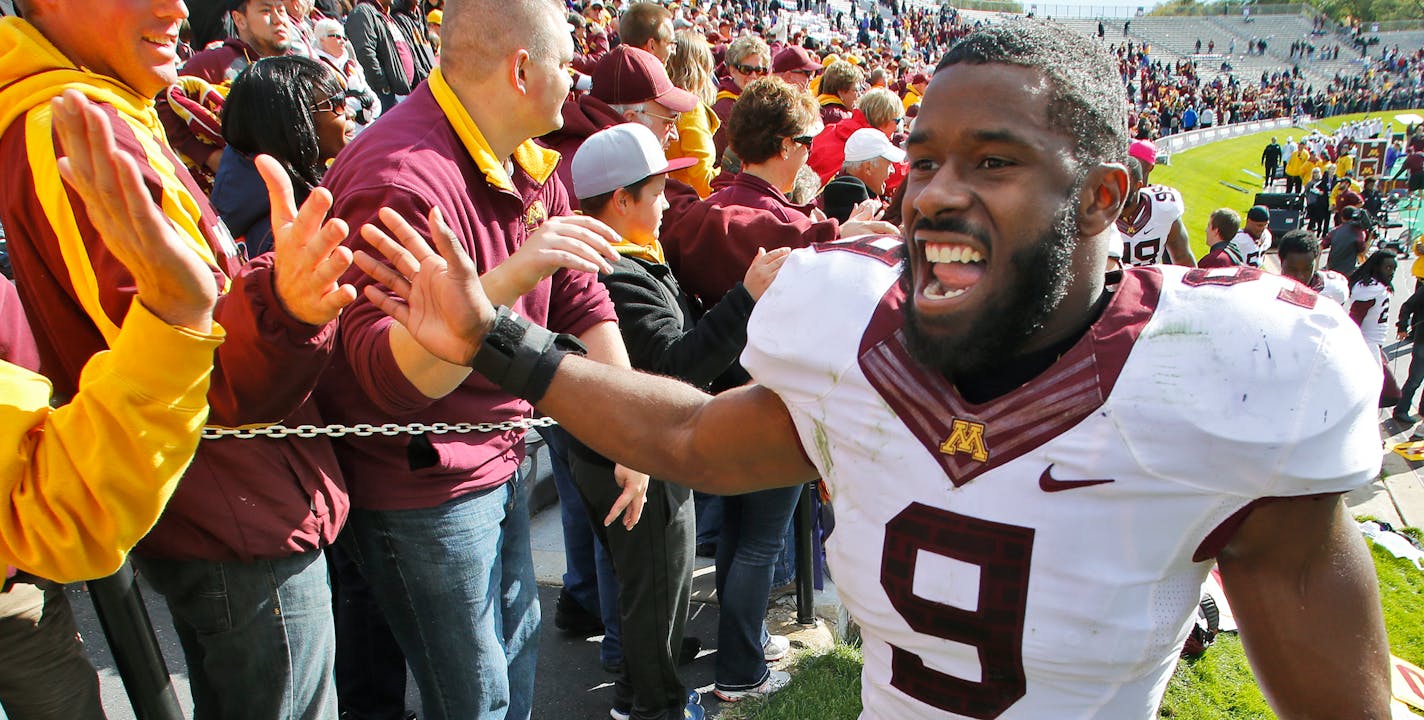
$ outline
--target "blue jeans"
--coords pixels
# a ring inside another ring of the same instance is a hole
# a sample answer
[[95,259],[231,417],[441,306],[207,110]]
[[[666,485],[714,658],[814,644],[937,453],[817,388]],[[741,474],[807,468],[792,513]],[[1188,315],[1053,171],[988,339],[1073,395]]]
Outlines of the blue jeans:
[[694,491],[694,497],[696,521],[696,537],[695,541],[697,545],[716,544],[721,531],[722,519],[722,497]]
[[716,585],[720,606],[715,675],[717,687],[726,690],[746,690],[756,688],[770,675],[764,659],[763,645],[767,638],[764,621],[775,563],[782,549],[787,531],[801,488],[797,485],[723,498],[723,522],[716,560]]
[[549,450],[551,469],[560,504],[563,540],[566,557],[566,570],[562,578],[564,589],[588,611],[601,617],[605,630],[600,646],[600,661],[605,664],[618,664],[623,662],[620,626],[618,580],[607,547],[597,538],[570,470],[567,455],[567,435],[561,428],[542,428],[540,434]]
[[531,715],[540,615],[532,558],[527,483],[517,472],[506,484],[459,497],[435,507],[410,510],[378,511],[353,509],[340,542],[364,572],[400,646],[405,653],[422,698],[422,720],[527,719]]
[[133,558],[144,579],[164,596],[185,654],[196,720],[274,719],[336,720],[337,700],[333,679],[335,640],[328,569],[321,551],[311,551],[282,558],[245,563]]

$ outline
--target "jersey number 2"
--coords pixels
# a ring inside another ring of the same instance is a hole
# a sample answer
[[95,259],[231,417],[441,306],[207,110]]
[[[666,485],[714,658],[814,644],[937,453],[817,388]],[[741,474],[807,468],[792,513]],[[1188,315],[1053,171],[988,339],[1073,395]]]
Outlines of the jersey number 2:
[[[955,677],[926,666],[921,656],[892,644],[891,685],[905,694],[942,710],[982,720],[996,718],[1027,692],[1022,647],[1034,530],[970,517],[914,502],[886,524],[880,582],[894,608],[915,632],[972,646],[977,650],[983,677],[977,682]],[[917,561],[922,551],[950,558],[978,567],[980,575],[976,609],[968,610],[916,596],[913,586]]]

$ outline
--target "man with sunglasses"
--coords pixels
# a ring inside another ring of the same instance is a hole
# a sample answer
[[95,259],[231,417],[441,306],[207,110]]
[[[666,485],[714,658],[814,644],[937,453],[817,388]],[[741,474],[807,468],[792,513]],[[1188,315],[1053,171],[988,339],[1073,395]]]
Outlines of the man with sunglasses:
[[726,126],[733,106],[745,87],[752,82],[767,75],[770,70],[771,51],[765,41],[754,35],[747,35],[734,40],[726,49],[724,63],[728,74],[719,80],[717,96],[712,107],[720,122],[719,128],[714,134],[715,159],[719,162],[727,146]]
[[664,148],[677,136],[677,123],[682,112],[694,110],[698,102],[696,96],[673,85],[661,61],[651,53],[626,45],[619,45],[600,59],[592,75],[590,93],[573,100],[566,100],[562,109],[563,127],[539,138],[540,144],[558,151],[562,157],[557,170],[557,179],[569,191],[571,204],[575,210],[578,205],[572,182],[571,159],[586,139],[598,131],[627,122],[642,124],[652,131]]
[[819,74],[822,68],[819,62],[815,61],[804,47],[792,45],[780,51],[776,56],[772,66],[772,73],[794,87],[806,92],[810,92],[812,78]]

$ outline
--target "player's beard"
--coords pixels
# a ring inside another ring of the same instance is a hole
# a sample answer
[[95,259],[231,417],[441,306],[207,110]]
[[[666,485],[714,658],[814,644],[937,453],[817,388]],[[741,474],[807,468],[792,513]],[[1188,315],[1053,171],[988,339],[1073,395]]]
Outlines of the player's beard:
[[[913,298],[904,302],[906,347],[918,362],[952,379],[957,375],[981,373],[1019,354],[1066,297],[1072,276],[1071,264],[1078,245],[1079,231],[1077,206],[1078,188],[1076,184],[1036,241],[1016,252],[1007,259],[1014,271],[1014,280],[999,289],[982,303],[983,312],[971,322],[969,330],[961,335],[953,335],[933,317],[919,315]],[[986,233],[952,216],[935,222],[922,217],[917,223],[918,228],[971,235],[986,246],[990,246]],[[910,294],[914,293],[913,272],[907,260],[903,265],[902,281]]]

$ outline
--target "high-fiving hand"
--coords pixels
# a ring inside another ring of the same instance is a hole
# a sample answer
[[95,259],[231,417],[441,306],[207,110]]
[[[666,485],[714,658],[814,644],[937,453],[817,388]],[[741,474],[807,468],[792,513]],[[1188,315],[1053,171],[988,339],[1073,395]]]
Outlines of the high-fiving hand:
[[336,218],[324,221],[333,204],[332,195],[324,188],[314,189],[299,211],[296,207],[290,179],[279,163],[271,157],[259,154],[255,162],[268,188],[274,246],[274,282],[277,295],[291,316],[310,325],[323,325],[337,317],[343,308],[356,298],[353,285],[337,283],[351,265],[353,253],[341,244],[349,233],[345,222]]
[[206,333],[212,329],[212,313],[219,291],[216,272],[188,245],[154,201],[144,184],[135,159],[117,149],[109,117],[77,91],[71,89],[52,101],[53,123],[65,156],[59,159],[59,173],[82,199],[87,216],[111,252],[133,275],[138,300],[157,317],[170,324]]
[[371,284],[365,287],[366,297],[380,309],[403,325],[413,338],[431,354],[448,363],[468,366],[495,320],[496,310],[486,296],[475,264],[443,219],[438,207],[431,210],[428,218],[435,249],[395,211],[383,207],[379,216],[396,239],[370,223],[361,229],[363,237],[393,264],[388,266],[363,251],[356,252],[355,263],[388,291]]

